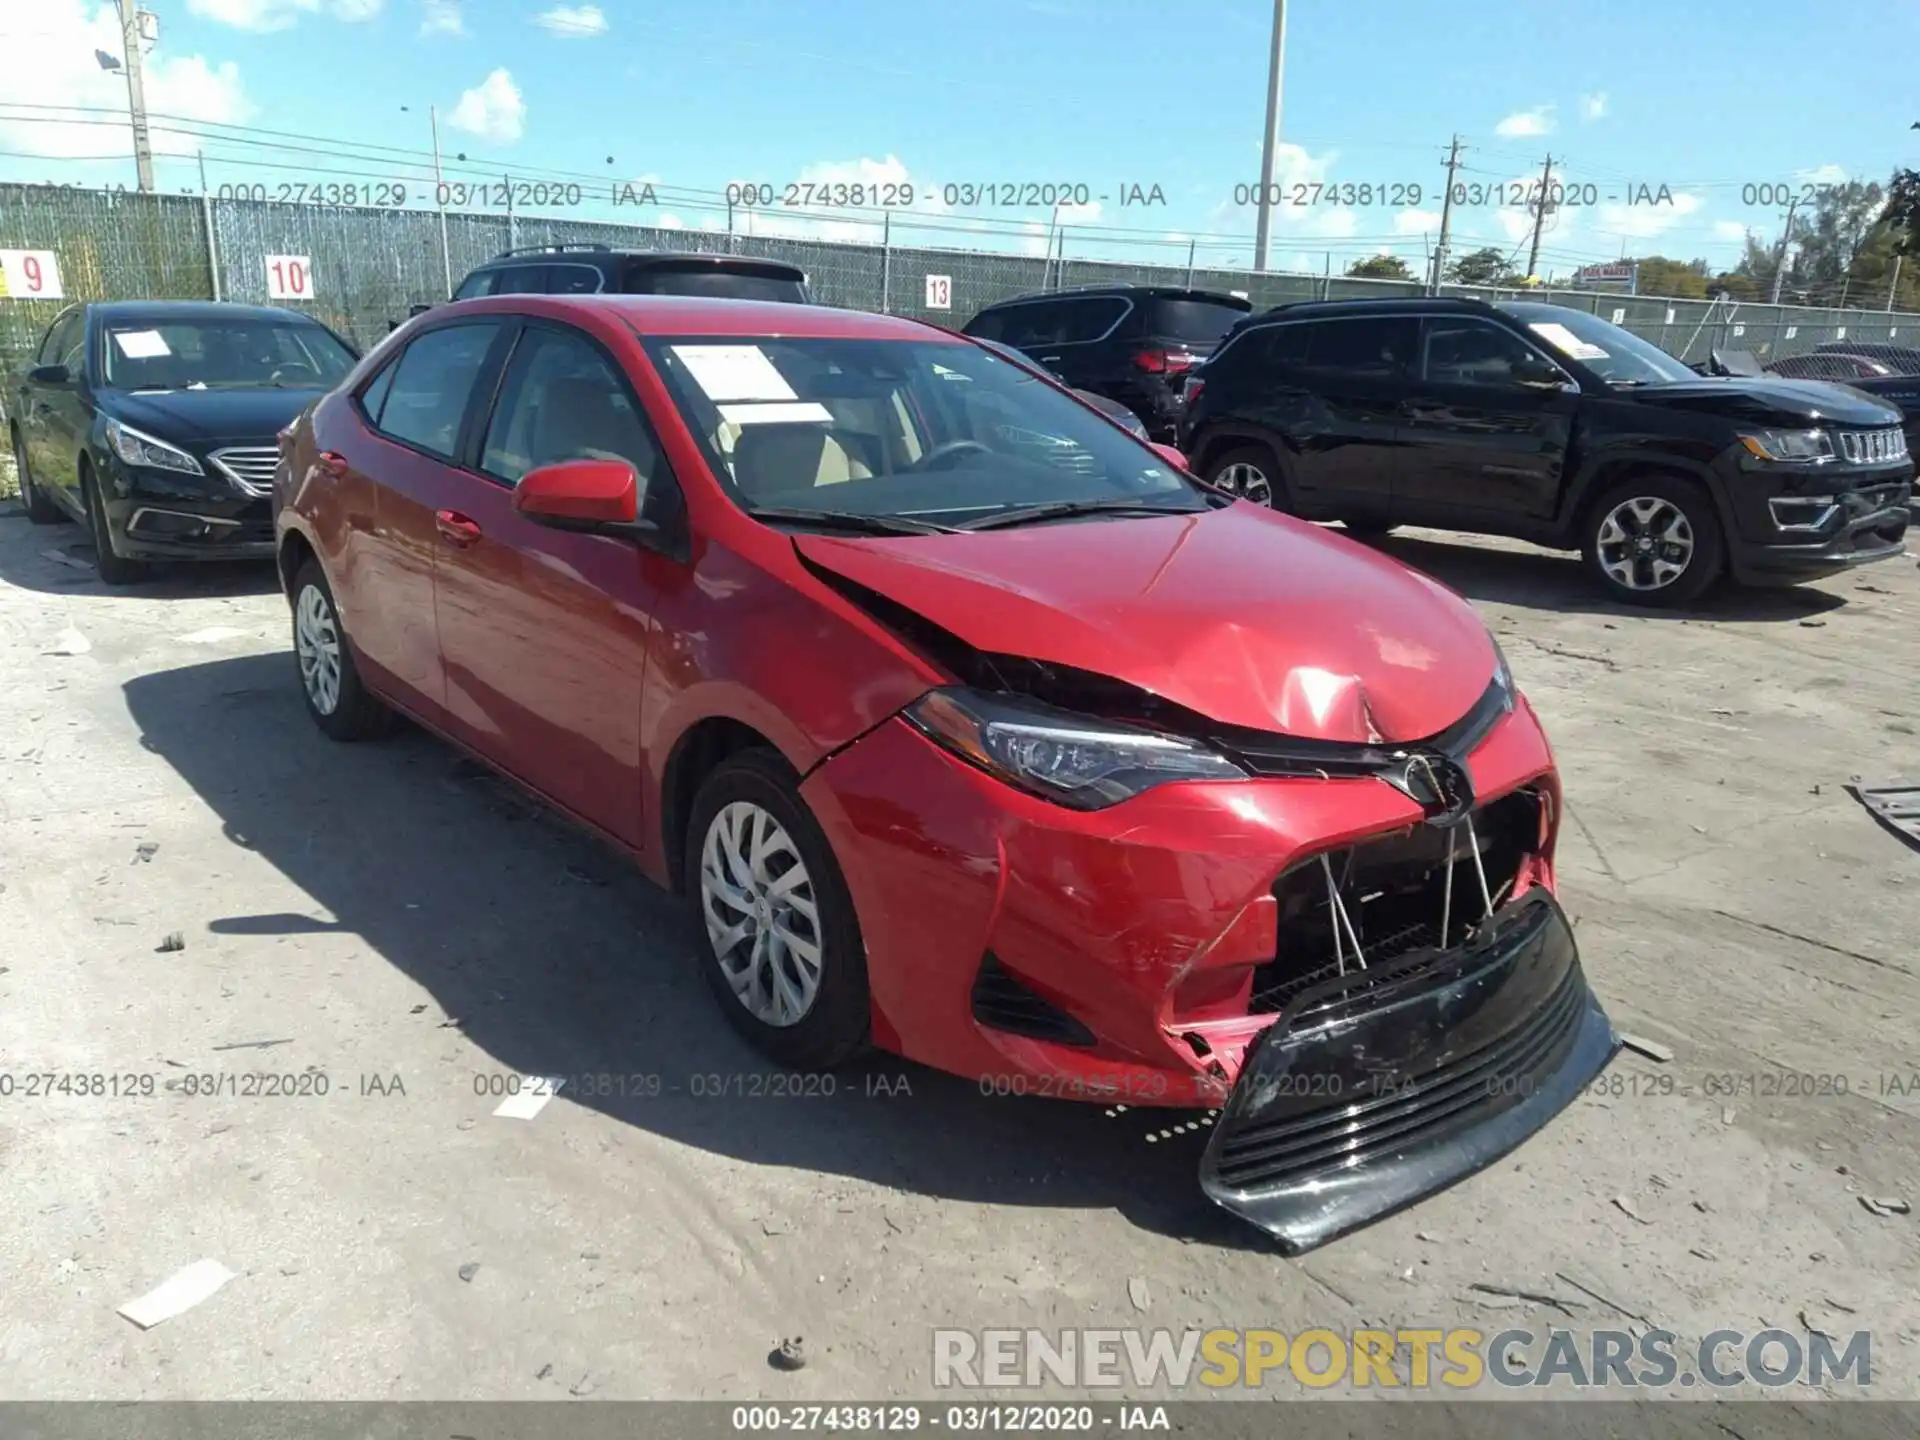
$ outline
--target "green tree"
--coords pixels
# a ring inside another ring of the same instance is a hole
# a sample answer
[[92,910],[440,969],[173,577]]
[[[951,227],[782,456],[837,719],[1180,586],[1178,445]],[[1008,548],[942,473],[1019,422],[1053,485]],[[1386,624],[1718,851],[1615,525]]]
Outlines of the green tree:
[[1406,263],[1396,255],[1378,254],[1354,262],[1345,273],[1350,277],[1385,280],[1410,281],[1415,278]]
[[1698,299],[1706,299],[1709,293],[1708,267],[1705,261],[1684,262],[1656,255],[1638,259],[1638,292],[1643,295]]
[[1446,278],[1453,283],[1485,286],[1509,283],[1515,278],[1515,272],[1502,251],[1496,247],[1486,247],[1461,256],[1448,267]]

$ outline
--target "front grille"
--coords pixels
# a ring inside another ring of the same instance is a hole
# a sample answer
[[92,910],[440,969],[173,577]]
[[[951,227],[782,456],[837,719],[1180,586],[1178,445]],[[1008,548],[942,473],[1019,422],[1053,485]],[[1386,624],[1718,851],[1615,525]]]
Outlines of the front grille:
[[270,494],[273,475],[279,460],[278,447],[269,446],[234,446],[211,452],[208,458],[244,493],[255,496]]
[[971,1010],[977,1022],[997,1030],[1068,1045],[1091,1046],[1096,1039],[1084,1024],[1026,986],[989,952],[977,975],[971,997]]
[[1898,428],[1882,429],[1838,432],[1838,439],[1842,457],[1850,463],[1863,464],[1891,463],[1908,457],[1904,433]]
[[1578,1029],[1587,991],[1576,967],[1567,974],[1549,1000],[1527,1022],[1506,1035],[1425,1074],[1400,1081],[1377,1095],[1363,1089],[1361,1100],[1338,1099],[1308,1112],[1293,1111],[1267,1124],[1254,1124],[1226,1139],[1219,1152],[1218,1179],[1232,1189],[1268,1188],[1335,1168],[1348,1169],[1393,1156],[1482,1121],[1525,1100],[1533,1092],[1531,1078],[1553,1073],[1562,1063]]

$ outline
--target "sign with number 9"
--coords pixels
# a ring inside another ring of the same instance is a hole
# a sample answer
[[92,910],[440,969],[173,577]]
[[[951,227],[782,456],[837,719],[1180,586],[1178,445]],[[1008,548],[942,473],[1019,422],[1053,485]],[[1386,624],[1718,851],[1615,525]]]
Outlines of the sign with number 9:
[[0,298],[23,299],[64,299],[57,257],[53,251],[39,251],[3,249],[0,253]]

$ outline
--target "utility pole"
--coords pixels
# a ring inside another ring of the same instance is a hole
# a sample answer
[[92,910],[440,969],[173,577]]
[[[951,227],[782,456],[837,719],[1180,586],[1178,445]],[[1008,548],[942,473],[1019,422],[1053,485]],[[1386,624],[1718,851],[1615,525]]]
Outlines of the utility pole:
[[1779,245],[1774,276],[1769,303],[1779,305],[1781,296],[1787,255],[1792,239],[1792,227],[1797,207],[1797,197],[1792,197],[1789,201],[1782,237]]
[[1274,0],[1274,16],[1271,34],[1268,80],[1254,259],[1254,271],[1261,272],[1268,268],[1272,205],[1281,113],[1282,80],[1285,46],[1285,0]]
[[450,251],[445,203],[446,191],[442,175],[440,146],[438,138],[436,106],[430,105],[429,112],[433,149],[434,170],[436,182],[436,201],[439,211],[439,224],[444,276],[445,293],[450,300],[452,293]]
[[1894,308],[1898,283],[1903,256],[1896,254],[1893,267],[1886,306],[1886,311],[1891,312]]
[[1535,276],[1544,222],[1550,203],[1549,199],[1552,173],[1552,160],[1550,154],[1546,158],[1539,195],[1536,203],[1534,223],[1526,272],[1528,277]]
[[1457,135],[1452,137],[1447,165],[1447,180],[1438,239],[1434,251],[1427,293],[1437,295],[1443,274],[1450,239],[1451,215],[1454,191],[1454,182],[1462,148]]
[[137,0],[115,0],[121,24],[125,71],[127,79],[138,188],[141,192],[151,193],[155,190],[151,145],[145,99],[140,27],[141,12],[137,9]]

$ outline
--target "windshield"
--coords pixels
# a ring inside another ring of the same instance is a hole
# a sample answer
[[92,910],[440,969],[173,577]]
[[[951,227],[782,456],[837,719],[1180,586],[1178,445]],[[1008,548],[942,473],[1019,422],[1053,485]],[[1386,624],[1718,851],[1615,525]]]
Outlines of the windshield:
[[1193,344],[1209,346],[1216,344],[1229,328],[1247,315],[1249,309],[1201,299],[1160,299],[1153,302],[1149,327],[1152,334]]
[[1065,503],[1132,504],[1183,510],[1207,509],[1203,494],[1151,450],[1025,369],[972,344],[891,340],[691,338],[652,339],[647,345],[690,429],[703,444],[717,476],[744,508],[910,519],[944,525],[974,524],[1035,506]]
[[1521,320],[1538,339],[1612,384],[1644,384],[1697,380],[1699,376],[1676,358],[1630,332],[1590,314],[1560,306],[1517,304],[1504,307]]
[[630,270],[625,289],[630,293],[729,298],[806,304],[806,292],[800,281],[787,277],[708,267],[674,267],[649,266]]
[[332,334],[315,323],[222,319],[201,321],[117,321],[106,326],[104,384],[110,388],[129,390],[278,387],[308,389],[330,389],[350,372],[355,358]]

